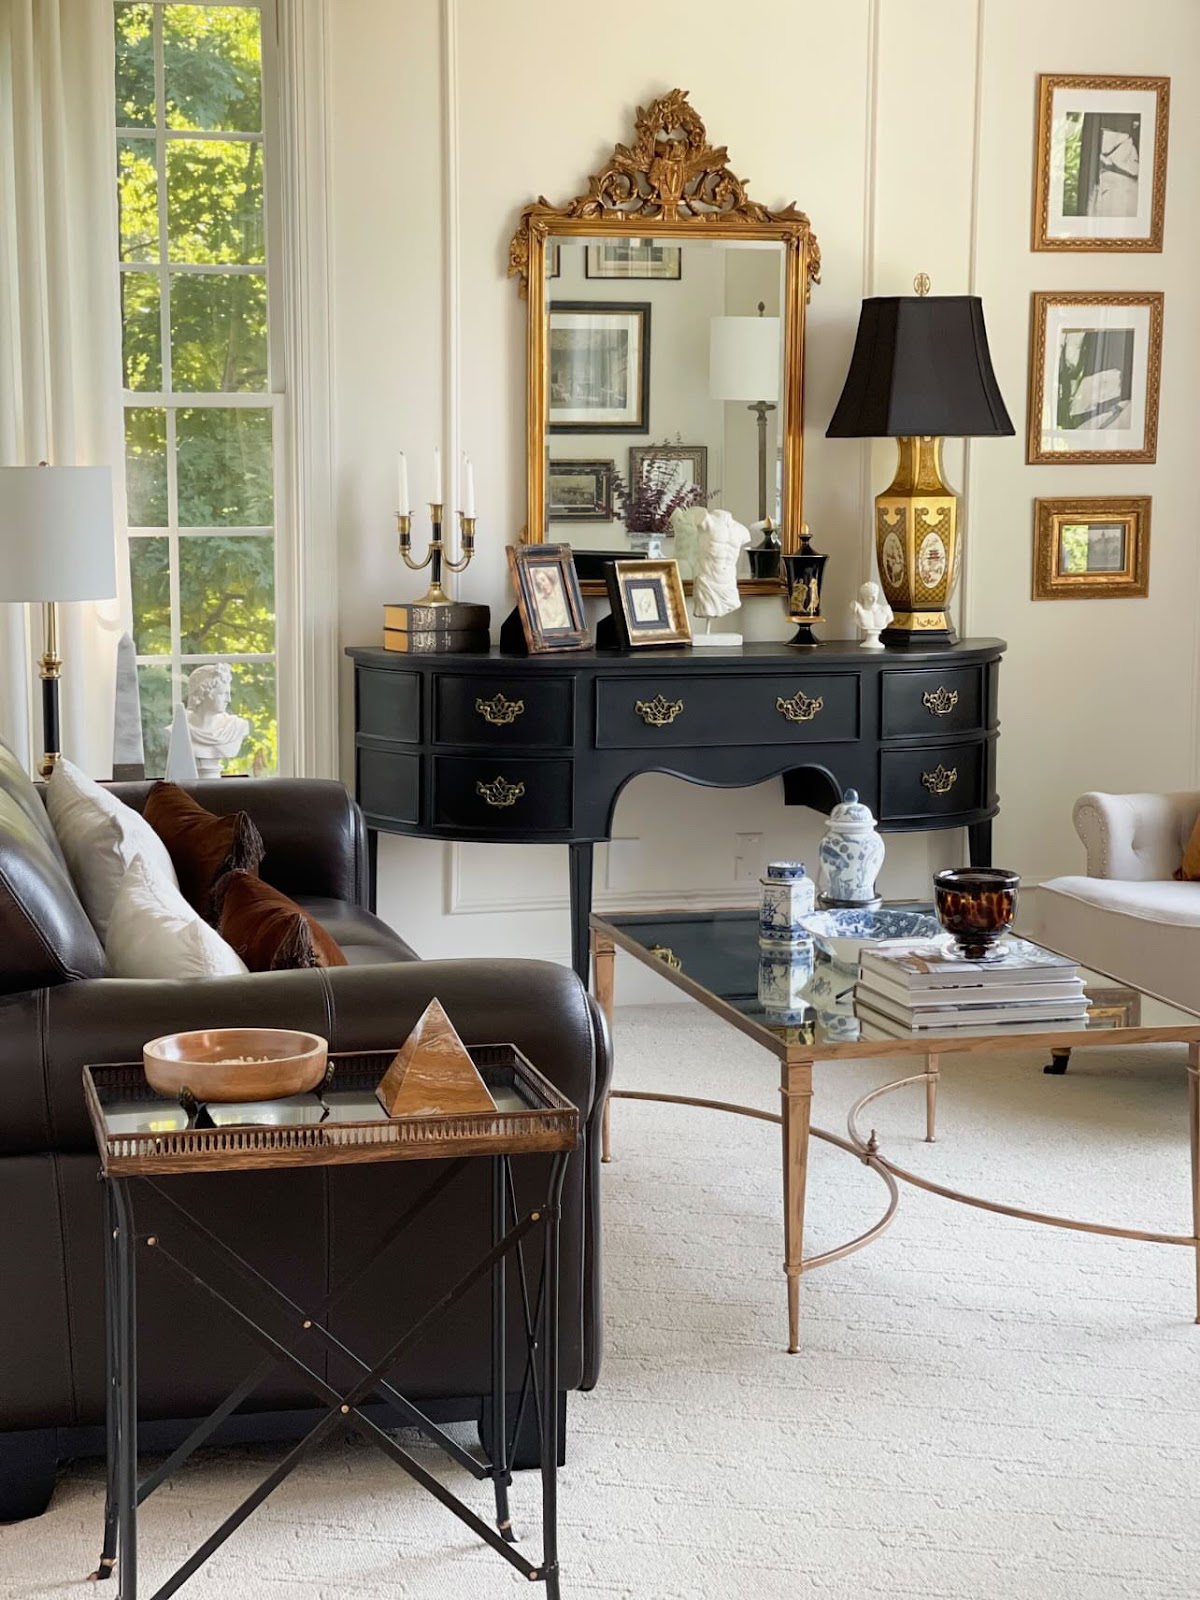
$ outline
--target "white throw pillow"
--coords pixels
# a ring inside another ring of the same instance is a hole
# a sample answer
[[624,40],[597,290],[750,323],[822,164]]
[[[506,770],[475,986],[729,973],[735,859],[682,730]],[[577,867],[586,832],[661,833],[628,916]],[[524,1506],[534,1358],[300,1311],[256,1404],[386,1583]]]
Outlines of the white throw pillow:
[[128,866],[112,907],[105,947],[110,977],[161,979],[193,979],[245,974],[248,970],[233,948],[191,908],[178,889],[151,874],[144,859],[137,857]]
[[105,939],[112,907],[127,867],[139,855],[145,862],[150,875],[177,890],[177,877],[164,843],[137,810],[123,803],[67,760],[59,759],[47,784],[46,799],[47,809],[80,899],[101,940]]

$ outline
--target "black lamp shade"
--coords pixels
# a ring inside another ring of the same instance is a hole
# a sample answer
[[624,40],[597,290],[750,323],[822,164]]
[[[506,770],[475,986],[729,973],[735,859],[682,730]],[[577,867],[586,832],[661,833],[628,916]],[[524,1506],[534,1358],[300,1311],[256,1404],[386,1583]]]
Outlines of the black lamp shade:
[[996,381],[989,352],[981,300],[977,296],[869,297],[862,304],[856,342],[845,384],[827,432],[827,437],[976,436],[1012,435],[1014,430]]

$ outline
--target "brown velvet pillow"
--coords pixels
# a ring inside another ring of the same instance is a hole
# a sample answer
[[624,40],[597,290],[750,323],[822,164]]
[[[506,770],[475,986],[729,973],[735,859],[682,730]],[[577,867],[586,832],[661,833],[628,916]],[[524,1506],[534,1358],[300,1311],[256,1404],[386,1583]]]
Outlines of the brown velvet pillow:
[[1175,871],[1174,875],[1177,880],[1190,881],[1200,880],[1200,817],[1198,817],[1185,846],[1181,867]]
[[245,811],[222,816],[210,812],[177,784],[160,781],[150,790],[143,816],[165,843],[185,899],[208,921],[215,925],[217,915],[212,902],[213,887],[220,878],[233,870],[256,874],[265,852],[261,835]]
[[246,871],[232,871],[219,881],[212,895],[218,915],[217,930],[253,972],[298,968],[344,966],[348,964],[344,953],[323,925],[281,892]]

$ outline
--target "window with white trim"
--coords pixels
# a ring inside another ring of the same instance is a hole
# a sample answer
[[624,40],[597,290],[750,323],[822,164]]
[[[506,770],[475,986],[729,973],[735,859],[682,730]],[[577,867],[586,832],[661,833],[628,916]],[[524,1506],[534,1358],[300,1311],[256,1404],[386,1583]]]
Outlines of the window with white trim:
[[118,197],[130,584],[147,768],[150,777],[163,774],[173,705],[186,696],[187,674],[198,665],[222,660],[232,669],[232,711],[248,719],[251,731],[231,771],[267,776],[280,768],[277,668],[277,487],[285,416],[271,332],[272,271],[270,94],[274,16],[270,1],[116,0],[115,13]]

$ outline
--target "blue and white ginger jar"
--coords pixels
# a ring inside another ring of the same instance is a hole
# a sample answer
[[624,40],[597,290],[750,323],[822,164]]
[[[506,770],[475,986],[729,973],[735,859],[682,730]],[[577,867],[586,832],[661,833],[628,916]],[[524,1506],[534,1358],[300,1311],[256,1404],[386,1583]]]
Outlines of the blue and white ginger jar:
[[833,906],[868,907],[880,904],[874,886],[884,859],[885,845],[876,829],[874,817],[869,807],[859,801],[856,790],[847,789],[842,803],[833,808],[818,851],[819,866],[818,887],[821,903]]

